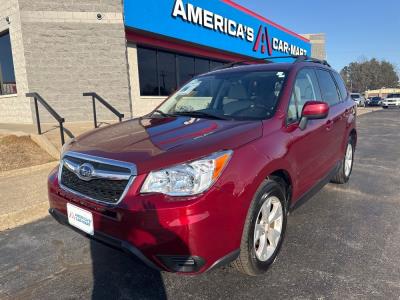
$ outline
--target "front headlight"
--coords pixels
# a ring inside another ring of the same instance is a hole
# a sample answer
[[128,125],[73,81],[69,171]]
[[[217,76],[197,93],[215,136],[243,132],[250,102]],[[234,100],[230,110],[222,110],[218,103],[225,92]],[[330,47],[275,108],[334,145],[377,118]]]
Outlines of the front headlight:
[[232,155],[233,151],[222,151],[201,159],[152,172],[148,175],[141,189],[141,193],[160,193],[172,196],[192,196],[203,192],[209,188],[218,178],[229,161]]

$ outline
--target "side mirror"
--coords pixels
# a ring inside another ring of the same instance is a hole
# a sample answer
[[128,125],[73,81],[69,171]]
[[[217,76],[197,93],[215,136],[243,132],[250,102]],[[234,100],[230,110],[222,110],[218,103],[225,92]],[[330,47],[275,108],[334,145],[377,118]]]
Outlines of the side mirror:
[[305,104],[302,111],[301,120],[299,126],[300,129],[303,130],[307,127],[308,120],[322,119],[324,119],[328,116],[329,112],[329,106],[327,103],[320,101],[309,101],[305,103]]

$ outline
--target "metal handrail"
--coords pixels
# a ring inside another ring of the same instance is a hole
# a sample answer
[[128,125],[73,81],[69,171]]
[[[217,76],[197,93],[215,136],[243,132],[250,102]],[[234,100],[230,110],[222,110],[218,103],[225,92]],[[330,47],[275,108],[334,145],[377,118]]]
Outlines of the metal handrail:
[[93,110],[94,118],[94,124],[95,128],[98,128],[97,118],[96,107],[96,100],[100,102],[102,104],[108,109],[115,115],[119,118],[119,122],[122,122],[123,117],[124,119],[124,115],[125,114],[121,113],[110,104],[104,99],[94,92],[87,92],[82,94],[85,97],[92,97]]
[[42,133],[40,121],[39,111],[38,106],[38,102],[40,102],[45,109],[54,117],[59,124],[61,140],[61,144],[64,145],[65,141],[64,134],[64,129],[63,124],[66,120],[60,116],[38,93],[34,92],[31,93],[26,93],[26,97],[34,99],[36,118],[38,134],[41,135]]

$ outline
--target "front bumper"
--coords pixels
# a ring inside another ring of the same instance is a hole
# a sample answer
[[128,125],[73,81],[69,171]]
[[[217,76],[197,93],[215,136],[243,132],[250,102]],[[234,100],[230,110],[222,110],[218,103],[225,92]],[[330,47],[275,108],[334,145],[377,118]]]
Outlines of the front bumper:
[[152,268],[173,272],[192,274],[201,273],[216,266],[224,264],[237,258],[243,225],[234,206],[229,207],[225,204],[231,200],[233,194],[214,188],[210,189],[207,193],[181,201],[168,201],[167,197],[157,194],[142,195],[135,193],[135,183],[131,188],[123,201],[116,206],[108,207],[88,200],[64,190],[59,185],[54,171],[49,177],[48,185],[50,208],[49,213],[62,224],[68,225],[66,205],[70,203],[92,212],[95,232],[94,236],[88,236],[134,255]]
[[128,243],[117,239],[100,232],[96,231],[93,236],[85,233],[82,231],[70,225],[68,222],[67,216],[63,214],[54,208],[50,208],[49,213],[55,220],[61,224],[66,226],[83,235],[88,238],[91,238],[98,241],[113,247],[121,250],[128,254],[140,259],[144,263],[149,267],[158,270],[162,270],[151,261],[146,258],[141,251],[136,248]]

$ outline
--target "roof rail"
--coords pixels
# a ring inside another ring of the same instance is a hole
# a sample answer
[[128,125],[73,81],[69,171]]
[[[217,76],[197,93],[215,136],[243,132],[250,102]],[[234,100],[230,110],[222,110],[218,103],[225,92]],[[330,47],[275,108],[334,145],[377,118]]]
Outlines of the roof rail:
[[306,56],[307,55],[300,55],[302,56],[297,56],[295,63],[302,62],[308,62],[317,63],[330,67],[332,66],[325,60],[322,60]]
[[303,62],[308,62],[317,63],[331,67],[329,63],[325,60],[322,60],[306,56],[307,55],[289,55],[285,56],[268,57],[264,58],[256,58],[252,59],[250,58],[246,60],[238,61],[225,64],[221,66],[217,67],[212,70],[213,71],[231,68],[236,66],[245,65],[248,63],[254,62],[265,63],[273,63],[273,60],[276,59],[290,58],[295,59],[294,63]]

